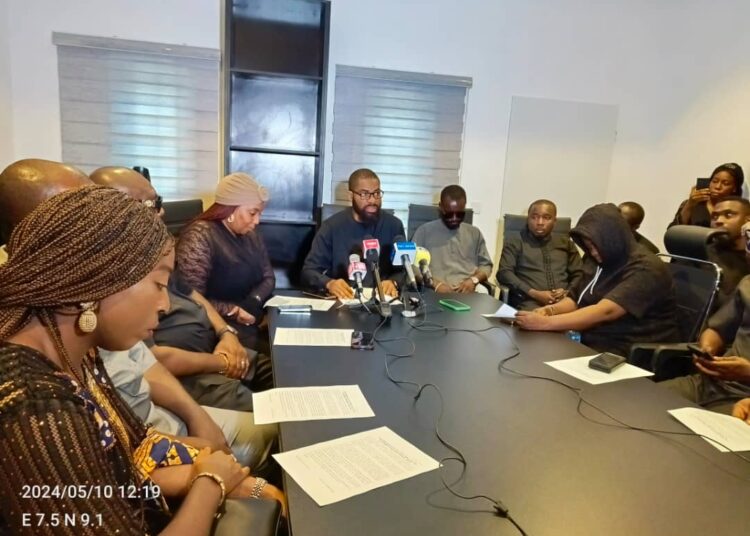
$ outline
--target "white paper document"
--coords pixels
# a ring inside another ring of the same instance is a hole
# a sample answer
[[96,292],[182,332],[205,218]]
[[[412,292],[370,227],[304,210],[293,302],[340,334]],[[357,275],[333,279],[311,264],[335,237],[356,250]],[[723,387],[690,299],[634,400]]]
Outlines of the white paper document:
[[386,427],[374,429],[290,451],[273,455],[282,467],[319,506],[325,506],[377,488],[439,468],[439,462],[427,455]]
[[279,345],[302,346],[333,346],[350,347],[353,330],[349,329],[331,329],[309,328],[286,328],[280,327],[276,329],[273,345]]
[[371,408],[358,385],[344,385],[342,386],[321,386],[271,389],[260,393],[253,393],[254,424],[263,424],[280,422],[373,417],[374,413]]
[[265,307],[276,307],[280,305],[310,305],[313,310],[320,311],[328,311],[335,303],[335,301],[331,300],[286,296],[274,296],[265,303]]
[[[370,288],[363,288],[363,292],[362,301],[367,302],[372,299],[374,289]],[[339,300],[343,305],[351,306],[360,304],[359,300],[355,298]],[[394,297],[386,295],[386,301],[394,305],[400,305],[403,303]]]
[[673,416],[692,431],[717,441],[722,444],[720,445],[708,439],[709,443],[722,452],[733,451],[750,451],[750,425],[741,419],[698,408],[686,408],[667,411]]
[[499,309],[495,313],[489,314],[484,314],[481,316],[495,318],[511,319],[515,319],[517,311],[515,308],[504,303],[503,303]]
[[626,363],[618,367],[609,373],[604,372],[589,368],[588,362],[597,355],[593,355],[567,359],[544,362],[548,365],[578,379],[595,385],[635,378],[653,376],[653,373],[630,364]]

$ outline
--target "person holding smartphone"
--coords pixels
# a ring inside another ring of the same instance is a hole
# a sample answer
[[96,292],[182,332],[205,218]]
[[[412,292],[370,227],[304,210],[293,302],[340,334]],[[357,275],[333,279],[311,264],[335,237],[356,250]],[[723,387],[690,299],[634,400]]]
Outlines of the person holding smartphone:
[[669,225],[696,225],[710,228],[711,220],[711,212],[715,204],[723,198],[729,196],[741,196],[744,179],[744,173],[741,167],[735,163],[726,163],[717,167],[712,173],[709,179],[697,179],[696,184],[692,187],[688,198],[680,204],[674,219]]
[[[708,409],[722,413],[731,414],[736,403],[742,399],[750,397],[750,276],[745,276],[740,282],[730,300],[709,318],[706,329],[701,333],[697,346],[690,345],[693,356],[693,361],[698,373],[661,382],[665,386],[684,397]],[[750,262],[750,223],[746,223],[742,229],[745,240],[746,254]]]

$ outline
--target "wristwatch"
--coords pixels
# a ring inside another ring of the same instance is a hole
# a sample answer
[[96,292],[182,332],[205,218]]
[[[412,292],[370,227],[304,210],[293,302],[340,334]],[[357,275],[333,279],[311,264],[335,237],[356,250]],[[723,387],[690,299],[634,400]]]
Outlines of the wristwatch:
[[228,332],[234,334],[232,335],[238,336],[238,331],[232,326],[228,324],[225,325],[225,326],[218,331],[216,335],[219,340],[224,334]]
[[480,283],[479,279],[475,276],[472,276],[470,279],[475,286],[479,284]]

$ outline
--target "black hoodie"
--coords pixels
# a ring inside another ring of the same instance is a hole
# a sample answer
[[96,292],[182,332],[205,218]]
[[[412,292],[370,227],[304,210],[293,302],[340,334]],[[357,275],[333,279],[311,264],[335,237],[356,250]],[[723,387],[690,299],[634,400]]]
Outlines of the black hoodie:
[[[628,356],[631,344],[641,342],[679,342],[675,292],[671,274],[666,264],[637,244],[630,229],[616,206],[612,204],[600,204],[586,210],[571,233],[571,237],[586,253],[583,260],[584,275],[570,295],[582,307],[595,304],[604,299],[609,299],[626,310],[626,314],[618,319],[595,326],[582,333],[582,342],[599,351],[607,351],[624,356]],[[602,260],[601,266],[588,254],[583,238],[590,240],[597,249]]]

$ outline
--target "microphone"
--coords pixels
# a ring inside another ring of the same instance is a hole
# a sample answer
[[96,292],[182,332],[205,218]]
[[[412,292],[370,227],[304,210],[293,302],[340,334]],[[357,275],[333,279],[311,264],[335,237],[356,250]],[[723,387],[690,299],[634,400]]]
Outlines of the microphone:
[[387,303],[385,295],[383,291],[379,267],[380,244],[378,240],[368,235],[363,241],[362,246],[367,262],[370,266],[370,270],[372,271],[374,278],[379,299],[378,311],[383,318],[387,320],[392,316],[391,305]]
[[434,284],[433,277],[430,270],[429,265],[431,258],[430,252],[425,247],[417,247],[417,251],[415,259],[423,278],[425,286],[432,288],[434,288]]
[[361,262],[359,254],[353,253],[349,257],[348,277],[350,281],[355,281],[356,285],[356,292],[358,299],[362,294],[363,291],[362,280],[366,276],[367,270],[365,263]]
[[408,242],[403,235],[399,235],[394,238],[393,252],[392,250],[391,261],[394,266],[404,266],[407,274],[408,284],[412,289],[417,290],[417,284],[412,265],[415,262],[417,250],[415,242]]

